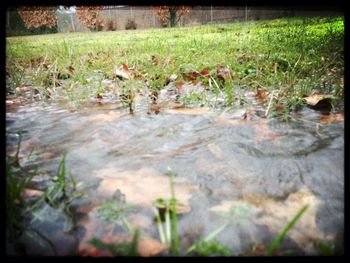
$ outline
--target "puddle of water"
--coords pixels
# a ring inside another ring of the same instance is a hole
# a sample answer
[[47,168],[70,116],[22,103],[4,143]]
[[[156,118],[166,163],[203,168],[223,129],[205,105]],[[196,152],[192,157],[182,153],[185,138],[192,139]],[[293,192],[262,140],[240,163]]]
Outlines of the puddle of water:
[[[89,249],[87,241],[93,237],[115,239],[125,236],[126,231],[100,219],[95,211],[98,205],[111,200],[118,189],[125,197],[125,201],[138,209],[127,217],[132,225],[140,228],[154,239],[159,238],[151,207],[156,198],[170,198],[169,178],[165,174],[170,166],[176,175],[174,180],[176,197],[182,203],[189,207],[189,212],[179,216],[179,228],[182,244],[189,244],[195,239],[210,233],[226,221],[214,212],[234,206],[247,206],[252,212],[251,218],[246,220],[251,226],[234,225],[218,236],[218,240],[231,247],[237,255],[244,253],[258,241],[263,242],[271,241],[278,232],[294,215],[302,205],[309,204],[309,209],[289,235],[300,253],[317,254],[313,243],[319,240],[336,242],[337,234],[343,232],[344,216],[343,196],[344,156],[344,123],[340,114],[327,119],[318,113],[308,109],[298,113],[298,118],[303,120],[286,123],[258,118],[244,119],[242,110],[233,110],[223,113],[212,112],[205,108],[193,109],[165,109],[157,115],[148,115],[146,108],[131,115],[110,106],[105,108],[97,106],[70,112],[63,105],[54,103],[46,104],[34,103],[17,107],[13,105],[6,110],[7,154],[14,155],[18,137],[13,135],[21,129],[26,130],[20,152],[20,164],[25,167],[38,165],[41,170],[47,170],[46,176],[56,174],[58,165],[64,150],[68,150],[67,163],[68,170],[80,184],[80,189],[84,191],[91,203],[80,207],[85,215],[76,223],[86,230],[77,236],[79,243],[78,249],[73,241],[65,246],[60,242],[54,241],[56,248],[66,254],[72,254]],[[49,212],[46,217],[58,220],[59,216]],[[61,232],[74,226],[61,226]],[[35,152],[29,162],[27,157],[31,152]],[[53,230],[54,226],[47,224],[45,228]]]

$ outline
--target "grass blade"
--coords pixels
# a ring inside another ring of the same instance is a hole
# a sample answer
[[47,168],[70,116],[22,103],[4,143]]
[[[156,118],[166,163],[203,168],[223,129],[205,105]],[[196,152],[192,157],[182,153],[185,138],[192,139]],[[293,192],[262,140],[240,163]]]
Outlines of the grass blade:
[[[204,239],[205,242],[209,242],[211,240],[225,229],[230,223],[227,223],[218,228],[206,237]],[[197,244],[196,242],[195,244],[194,244],[188,249],[187,250],[185,254],[188,254],[194,250]]]
[[273,255],[275,251],[281,243],[283,239],[291,228],[292,228],[299,219],[303,213],[307,210],[308,206],[309,205],[305,205],[305,206],[301,208],[291,221],[283,228],[271,244],[268,249],[267,255],[270,256],[272,256]]
[[170,212],[168,206],[166,209],[165,216],[166,232],[166,239],[167,243],[171,243],[172,238],[171,233],[170,216]]
[[156,216],[157,221],[157,225],[160,238],[161,242],[161,243],[166,244],[167,242],[165,238],[164,232],[162,224],[158,210],[156,208],[152,207],[153,210]]

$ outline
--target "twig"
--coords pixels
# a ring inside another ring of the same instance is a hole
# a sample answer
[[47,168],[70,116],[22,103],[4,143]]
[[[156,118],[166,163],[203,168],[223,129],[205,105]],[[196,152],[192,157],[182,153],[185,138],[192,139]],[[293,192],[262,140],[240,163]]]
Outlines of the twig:
[[274,97],[274,91],[272,91],[271,96],[271,98],[269,102],[268,107],[265,113],[265,117],[267,117],[269,112],[270,106],[271,108],[272,101]]

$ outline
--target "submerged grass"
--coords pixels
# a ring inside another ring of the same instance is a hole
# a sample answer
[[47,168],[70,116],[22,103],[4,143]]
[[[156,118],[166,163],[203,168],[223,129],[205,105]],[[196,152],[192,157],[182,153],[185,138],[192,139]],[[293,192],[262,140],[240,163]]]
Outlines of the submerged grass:
[[308,207],[308,205],[306,205],[302,207],[293,218],[280,232],[273,241],[269,247],[267,253],[268,256],[272,256],[276,250],[280,245],[282,241],[289,231],[293,228],[296,223],[307,209]]
[[31,184],[33,177],[39,175],[38,168],[33,171],[28,171],[27,167],[22,167],[20,162],[19,154],[23,135],[26,131],[19,131],[16,152],[14,156],[6,156],[6,231],[7,253],[16,255],[25,254],[27,249],[20,239],[22,237],[26,237],[44,248],[49,248],[55,256],[56,254],[55,247],[48,237],[31,226],[31,220],[35,219],[44,221],[47,220],[46,215],[39,215],[45,213],[45,203],[67,214],[70,219],[74,221],[73,215],[70,210],[70,203],[82,193],[76,192],[76,183],[74,179],[68,172],[66,166],[66,156],[67,152],[64,153],[59,165],[57,176],[52,178],[52,184],[40,195],[32,200],[28,199],[24,194],[24,190],[32,188]]
[[[49,35],[6,38],[6,66],[8,73],[8,92],[13,91],[15,86],[22,81],[20,70],[26,69],[26,74],[32,74],[44,64],[50,64],[51,74],[38,74],[38,79],[32,81],[36,85],[43,83],[45,89],[54,85],[55,81],[42,81],[46,78],[66,75],[67,67],[72,67],[75,71],[68,81],[74,85],[74,89],[80,89],[86,92],[76,92],[73,99],[77,100],[82,96],[95,96],[97,87],[87,92],[86,78],[99,72],[106,78],[114,78],[113,67],[125,64],[137,68],[151,89],[158,89],[164,86],[167,78],[172,74],[178,74],[178,81],[183,81],[182,74],[207,69],[210,75],[215,75],[218,66],[225,66],[233,71],[232,81],[212,86],[226,93],[227,106],[233,106],[238,100],[234,96],[231,90],[245,88],[255,89],[261,88],[267,91],[280,90],[278,99],[274,104],[283,103],[288,110],[293,110],[298,101],[290,99],[291,95],[301,97],[315,93],[331,93],[342,98],[344,59],[344,17],[306,17],[244,22],[218,25],[209,25],[181,28],[140,30],[132,31],[57,34]],[[45,62],[34,63],[40,57],[45,58]],[[194,96],[195,101],[198,97]]]
[[[187,248],[182,252],[180,245],[180,238],[178,232],[178,226],[177,209],[178,201],[175,195],[173,179],[175,175],[169,166],[166,175],[169,176],[171,199],[158,198],[154,204],[153,210],[156,217],[156,222],[161,243],[167,245],[168,249],[169,255],[174,256],[230,256],[235,256],[234,252],[228,247],[218,241],[215,238],[232,224],[237,225],[245,225],[249,224],[251,213],[250,209],[245,206],[235,206],[230,209],[228,213],[218,213],[226,219],[226,223],[220,226],[205,237],[199,239],[193,244]],[[135,229],[130,225],[126,229],[134,235],[130,243],[106,243],[96,237],[89,241],[90,245],[100,250],[106,250],[115,256],[139,256],[137,250],[137,246],[140,234],[139,230]],[[98,212],[101,217],[116,224],[127,222],[124,213],[128,207],[116,200],[113,202],[104,204],[99,207]],[[278,234],[270,245],[262,255],[269,256],[274,256],[276,251],[279,247],[283,240],[308,208],[308,204],[301,208],[291,220]],[[320,242],[317,245],[320,252],[326,255],[331,255],[334,251],[334,246]],[[252,251],[255,251],[253,246]]]
[[137,245],[139,240],[139,234],[140,236],[139,230],[135,230],[133,234],[132,242],[128,243],[122,243],[118,244],[110,243],[105,243],[99,239],[95,238],[92,239],[89,243],[93,246],[100,250],[106,250],[110,252],[113,256],[123,256],[134,257],[139,256],[137,249]]

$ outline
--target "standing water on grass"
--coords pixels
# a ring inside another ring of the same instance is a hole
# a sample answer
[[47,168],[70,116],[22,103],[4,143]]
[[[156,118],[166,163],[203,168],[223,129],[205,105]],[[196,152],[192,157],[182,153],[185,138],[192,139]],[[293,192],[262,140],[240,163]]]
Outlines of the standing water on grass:
[[273,20],[179,28],[108,32],[78,33],[6,38],[6,199],[7,251],[8,255],[149,256],[198,256],[321,255],[343,255],[344,219],[344,118],[343,111],[344,77],[344,20],[342,16],[326,17],[284,18]]
[[232,222],[227,229],[216,236],[217,240],[232,249],[237,256],[248,253],[255,244],[269,244],[277,234],[303,205],[309,205],[308,209],[281,245],[293,254],[317,254],[317,242],[335,244],[342,249],[344,214],[343,200],[344,192],[343,178],[344,174],[344,121],[333,121],[313,110],[306,109],[296,114],[294,121],[284,122],[259,118],[241,119],[242,111],[234,110],[218,113],[203,109],[179,109],[165,110],[156,116],[136,111],[134,115],[112,108],[87,108],[71,112],[61,105],[53,103],[44,104],[35,103],[27,105],[13,106],[7,110],[7,154],[14,155],[17,144],[16,133],[20,130],[24,131],[19,156],[21,166],[28,170],[38,166],[41,173],[34,178],[30,189],[40,191],[52,176],[56,176],[58,165],[64,151],[68,151],[66,162],[67,171],[78,182],[76,188],[82,195],[70,203],[74,220],[65,214],[59,214],[49,207],[44,210],[43,218],[34,218],[30,223],[32,228],[50,241],[52,249],[47,249],[44,242],[27,242],[27,254],[59,255],[82,254],[92,247],[87,242],[95,237],[107,241],[117,241],[129,234],[120,224],[106,220],[98,211],[102,204],[121,199],[132,208],[124,215],[130,225],[141,230],[143,236],[153,240],[159,239],[152,206],[158,198],[170,198],[169,178],[166,174],[169,166],[175,175],[174,180],[175,196],[185,207],[184,212],[178,215],[178,229],[182,246],[187,247],[199,239],[203,238],[228,221]]

